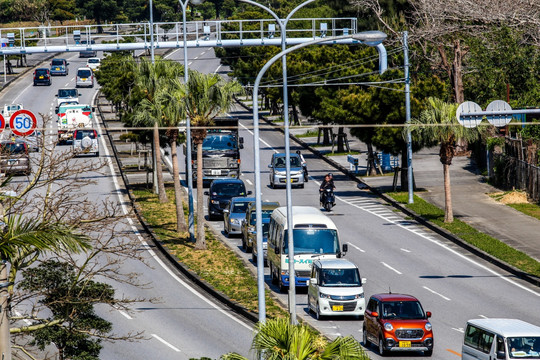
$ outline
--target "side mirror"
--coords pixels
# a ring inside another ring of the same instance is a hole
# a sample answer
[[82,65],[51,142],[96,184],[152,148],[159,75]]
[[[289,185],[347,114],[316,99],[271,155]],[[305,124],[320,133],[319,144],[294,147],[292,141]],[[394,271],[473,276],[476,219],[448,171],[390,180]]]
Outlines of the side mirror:
[[243,149],[244,147],[242,143],[239,144],[239,149]]
[[274,252],[276,254],[280,254],[280,250],[279,247],[275,247]]
[[95,112],[96,111],[94,106],[93,108],[92,106],[92,112]]
[[372,316],[376,318],[380,317],[379,316],[378,312],[371,312],[371,316]]
[[426,317],[429,318],[432,316],[432,313],[429,311],[426,312]]
[[499,359],[505,359],[506,357],[506,355],[504,351],[498,351],[496,355],[496,358]]
[[204,195],[209,195],[209,193],[210,192],[206,191],[205,190]]
[[247,191],[247,195],[251,195],[252,193],[252,191]]
[[239,143],[242,144],[244,143],[244,138],[242,137],[239,138]]
[[59,109],[56,108],[55,110],[55,114],[58,114],[59,110]]
[[58,94],[55,94],[55,97],[58,97]]
[[78,93],[78,96],[82,96],[82,94],[80,93]]
[[229,213],[229,210],[228,209],[224,209],[223,212],[224,213]]
[[271,163],[270,165],[269,163],[268,168],[272,168],[273,167]]
[[368,281],[367,280],[366,278],[362,278],[362,279],[361,283],[364,284]]

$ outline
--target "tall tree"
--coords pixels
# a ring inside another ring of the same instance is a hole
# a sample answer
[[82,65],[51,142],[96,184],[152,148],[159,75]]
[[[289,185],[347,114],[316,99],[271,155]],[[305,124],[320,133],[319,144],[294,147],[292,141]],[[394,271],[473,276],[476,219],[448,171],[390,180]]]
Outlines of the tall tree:
[[[251,346],[255,353],[255,359],[276,360],[365,360],[370,359],[364,352],[361,345],[351,336],[343,337],[339,337],[330,342],[321,335],[316,333],[308,326],[304,324],[292,325],[287,318],[276,318],[256,325],[256,333]],[[222,360],[247,360],[247,358],[234,353],[230,353],[222,356]]]
[[445,202],[445,222],[453,222],[453,215],[450,178],[450,168],[456,149],[456,143],[461,140],[472,141],[478,139],[478,132],[476,128],[472,129],[466,128],[460,125],[456,118],[457,104],[448,103],[436,98],[428,98],[429,105],[420,115],[419,117],[412,120],[410,128],[411,133],[415,135],[415,140],[420,141],[424,139],[430,139],[439,143],[440,147],[440,161],[443,165]]
[[194,71],[190,71],[188,83],[179,88],[179,92],[178,96],[183,99],[185,110],[193,128],[191,132],[193,145],[197,146],[197,235],[195,248],[201,250],[206,249],[203,202],[203,166],[202,145],[207,133],[206,127],[213,125],[213,119],[225,113],[231,108],[234,103],[234,96],[238,94],[242,93],[242,87],[237,81],[226,81],[217,74],[204,74]]

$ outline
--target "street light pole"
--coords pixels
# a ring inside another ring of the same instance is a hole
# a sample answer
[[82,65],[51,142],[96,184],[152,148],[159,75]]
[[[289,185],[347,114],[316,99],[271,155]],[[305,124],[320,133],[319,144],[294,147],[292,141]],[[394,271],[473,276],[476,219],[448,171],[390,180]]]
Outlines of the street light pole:
[[[293,46],[280,52],[267,62],[260,71],[256,79],[253,90],[253,120],[254,154],[255,188],[256,226],[257,254],[263,254],[262,233],[262,210],[260,164],[260,157],[258,99],[258,92],[261,80],[266,71],[278,60],[289,53],[304,47],[324,42],[335,43],[339,40],[353,38],[370,46],[376,46],[382,42],[386,37],[385,33],[378,31],[368,31],[365,32],[334,37],[316,39],[311,41]],[[259,318],[259,322],[265,322],[266,318],[264,280],[264,260],[262,256],[258,256],[257,261]],[[289,261],[292,257],[292,250],[289,245]]]
[[[192,149],[191,126],[189,117],[186,117],[186,179],[188,187],[188,228],[191,242],[195,242],[194,227],[194,212],[193,189],[192,158]],[[184,82],[186,85],[186,96],[188,89],[187,85],[189,80],[188,65],[187,36],[187,29],[186,13],[187,5],[190,0],[183,2],[179,0],[179,2],[182,8],[183,22],[183,41],[184,63]],[[205,0],[191,0],[192,5],[200,5]],[[198,164],[198,166],[202,166],[202,164]],[[202,214],[198,215],[202,217]]]
[[[286,169],[286,197],[287,223],[290,227],[293,222],[292,205],[292,187],[290,179],[290,150],[289,127],[288,85],[287,84],[287,69],[286,56],[284,55],[282,59],[283,93],[284,136],[284,140]],[[281,34],[281,47],[282,53],[286,48],[286,31],[287,23],[298,10],[306,5],[316,0],[308,0],[299,5],[290,12],[286,19],[282,20],[272,10],[265,6],[250,0],[240,0],[240,1],[262,8],[272,15],[279,25]],[[294,261],[289,261],[289,281],[288,304],[291,324],[296,324],[296,309],[295,268]],[[293,230],[287,232],[288,238],[289,259],[294,259],[294,243]]]
[[[156,151],[157,147],[155,144],[152,147],[153,173],[152,171],[153,179],[154,193],[159,194],[158,176],[157,171],[158,173],[157,167],[160,166],[161,160],[160,162],[161,157],[159,151]],[[153,66],[155,63],[155,56],[154,39],[153,8],[153,0],[149,0],[149,10],[150,20],[149,24],[150,30],[149,28],[150,38],[150,48],[151,62]],[[159,136],[153,136],[153,142],[154,140]],[[159,131],[154,128],[154,132]]]
[[414,204],[413,187],[413,178],[412,155],[412,142],[411,133],[409,125],[411,120],[410,97],[410,81],[409,68],[408,45],[408,32],[404,30],[403,34],[404,56],[404,66],[405,88],[405,100],[407,132],[407,171],[408,193],[408,204]]

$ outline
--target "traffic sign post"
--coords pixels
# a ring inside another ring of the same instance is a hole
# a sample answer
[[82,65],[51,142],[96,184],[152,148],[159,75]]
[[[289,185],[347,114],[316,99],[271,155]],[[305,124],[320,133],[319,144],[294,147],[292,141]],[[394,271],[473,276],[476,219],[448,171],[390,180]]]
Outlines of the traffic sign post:
[[0,114],[0,133],[4,131],[6,123],[4,118],[3,115]]
[[37,120],[35,115],[31,111],[27,110],[19,110],[12,115],[10,119],[10,127],[13,133],[18,136],[28,136],[34,133],[37,126]]

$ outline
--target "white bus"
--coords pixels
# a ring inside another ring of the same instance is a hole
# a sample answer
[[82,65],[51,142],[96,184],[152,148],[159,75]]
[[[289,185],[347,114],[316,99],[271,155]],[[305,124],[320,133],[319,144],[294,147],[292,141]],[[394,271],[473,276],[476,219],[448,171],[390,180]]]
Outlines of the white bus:
[[[292,206],[293,220],[294,255],[295,273],[295,285],[299,287],[306,287],[310,277],[311,265],[316,259],[337,258],[343,256],[347,249],[347,245],[340,246],[339,236],[337,228],[331,219],[325,215],[317,208],[305,206]],[[286,207],[279,207],[273,211],[270,221],[268,239],[268,261],[272,282],[279,285],[281,293],[285,291],[289,285],[288,231],[289,227],[287,223]]]
[[488,319],[474,319],[467,322],[462,349],[462,359],[467,360],[518,359],[540,359],[540,327],[528,323],[521,320],[513,319],[502,319],[490,318]]

